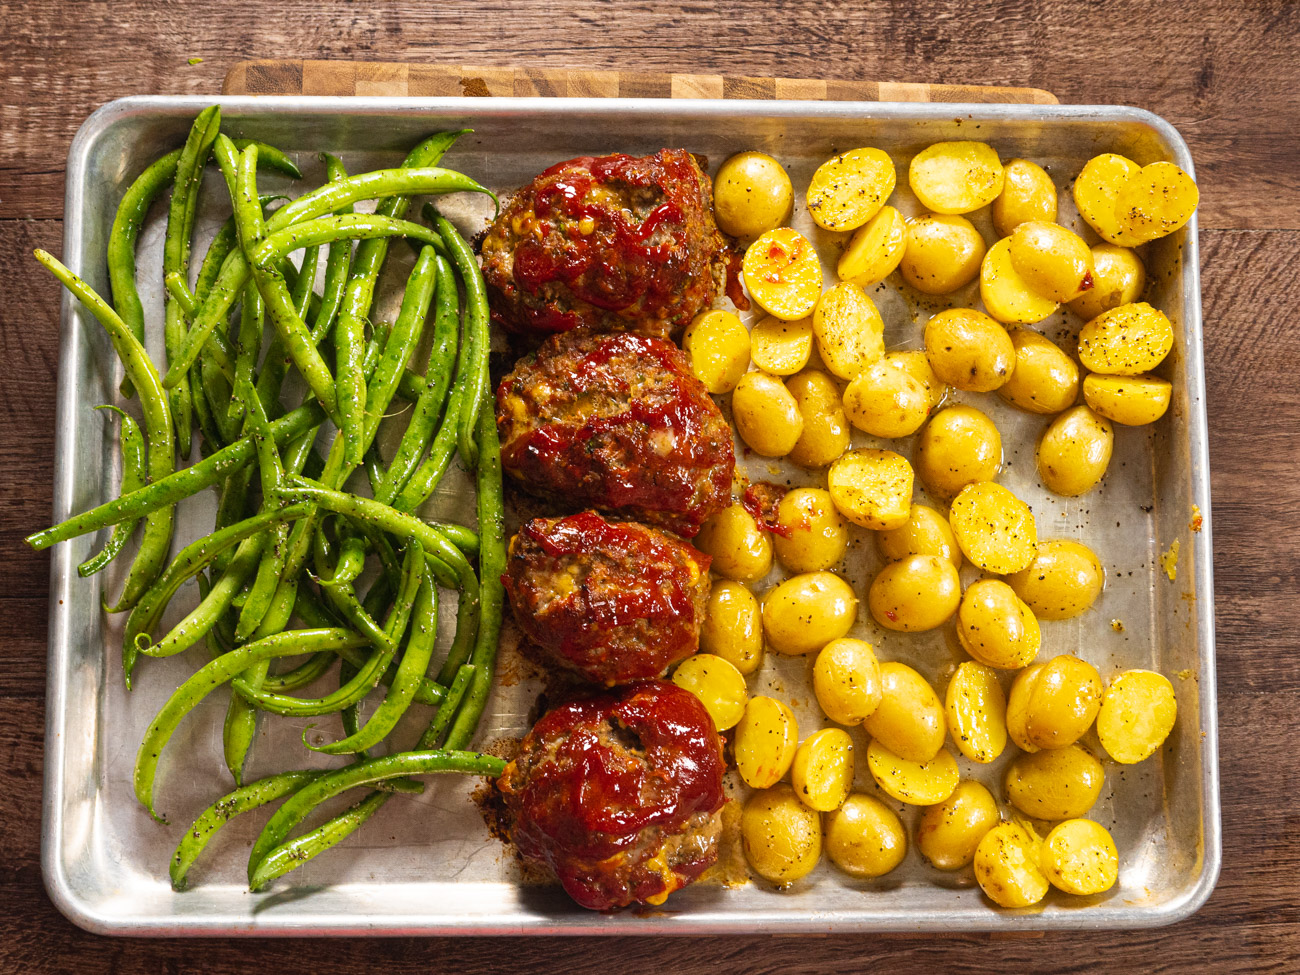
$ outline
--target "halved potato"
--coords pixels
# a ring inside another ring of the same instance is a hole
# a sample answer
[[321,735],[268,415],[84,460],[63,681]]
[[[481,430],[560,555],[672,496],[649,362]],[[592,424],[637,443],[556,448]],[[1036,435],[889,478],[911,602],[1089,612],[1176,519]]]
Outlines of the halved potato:
[[1133,247],[1143,242],[1123,227],[1117,212],[1117,204],[1120,192],[1127,182],[1141,170],[1137,163],[1118,154],[1108,153],[1091,158],[1085,165],[1074,183],[1073,194],[1078,210],[1085,221],[1107,242],[1125,247]]
[[831,467],[828,473],[828,488],[835,506],[844,517],[858,525],[877,530],[896,528],[908,523],[914,479],[913,470],[906,458],[895,452],[881,449],[864,448],[846,452]]
[[1175,232],[1189,221],[1199,202],[1199,191],[1194,181],[1178,166],[1169,162],[1156,162],[1144,167],[1123,184],[1116,201],[1116,215],[1122,232],[1138,240],[1149,241]]
[[993,202],[1003,190],[1005,172],[995,149],[985,143],[972,141],[954,141],[934,144],[916,155],[909,166],[909,184],[921,203],[934,212],[946,214],[961,214],[976,210]]
[[1030,564],[1036,553],[1037,538],[1035,522],[1029,507],[1006,488],[988,480],[967,485],[953,500],[950,515],[950,523],[962,551],[973,564],[988,571],[1000,574],[1014,573]]
[[821,293],[822,272],[818,255],[809,240],[791,228],[779,228],[762,235],[747,248],[742,263],[744,283],[749,295],[763,310],[776,317],[788,321],[804,318],[812,312]]
[[899,211],[891,206],[885,206],[881,210],[854,233],[838,262],[837,274],[841,281],[851,281],[864,287],[872,285],[886,278],[896,269],[903,258],[907,243],[907,223]]
[[1058,303],[1034,291],[1012,265],[1010,252],[1011,238],[1003,238],[989,248],[980,266],[980,297],[989,315],[1002,323],[1032,324],[1043,320],[1057,310]]
[[894,163],[888,153],[876,148],[867,147],[852,150],[833,157],[817,169],[810,182],[807,193],[808,209],[814,221],[822,228],[833,231],[849,231],[861,226],[877,214],[893,192],[896,182]]

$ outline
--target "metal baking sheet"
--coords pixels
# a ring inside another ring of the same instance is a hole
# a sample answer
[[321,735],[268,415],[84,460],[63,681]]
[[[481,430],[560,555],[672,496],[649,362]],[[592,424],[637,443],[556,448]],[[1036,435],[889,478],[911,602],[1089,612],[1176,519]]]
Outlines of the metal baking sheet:
[[[1172,677],[1180,719],[1166,747],[1141,766],[1107,766],[1107,788],[1090,815],[1113,830],[1120,852],[1120,883],[1104,895],[1079,900],[1054,893],[1033,910],[999,911],[982,897],[969,870],[946,874],[928,867],[913,848],[900,868],[878,881],[852,881],[824,861],[809,878],[782,892],[763,884],[697,884],[653,911],[597,915],[576,907],[555,887],[536,883],[486,831],[461,779],[433,780],[422,797],[399,797],[344,845],[296,871],[267,894],[248,894],[243,875],[246,852],[261,823],[255,815],[231,823],[192,872],[193,889],[175,894],[166,880],[169,856],[190,818],[231,786],[220,759],[221,694],[186,720],[165,754],[157,791],[171,826],[153,823],[131,795],[130,772],[140,735],[161,702],[200,659],[144,660],[132,695],[121,687],[119,626],[98,609],[103,585],[116,592],[116,574],[80,580],[74,568],[99,540],[85,537],[53,551],[42,865],[48,891],[62,912],[90,931],[138,935],[677,933],[1016,930],[1137,927],[1169,923],[1196,911],[1215,885],[1220,856],[1210,517],[1196,219],[1185,230],[1151,247],[1149,299],[1170,314],[1179,338],[1162,371],[1174,384],[1173,408],[1155,427],[1117,430],[1115,455],[1103,487],[1079,499],[1052,497],[1036,482],[1032,445],[1045,420],[1012,411],[994,396],[964,396],[994,417],[1006,444],[1005,484],[1033,505],[1041,537],[1078,537],[1098,551],[1107,569],[1107,588],[1092,611],[1078,620],[1043,623],[1043,658],[1067,651],[1090,661],[1108,678],[1123,667],[1151,667]],[[446,160],[498,191],[510,191],[561,158],[683,145],[717,164],[734,151],[757,147],[783,161],[798,189],[832,152],[867,144],[887,149],[901,167],[896,206],[915,213],[904,168],[911,155],[934,141],[969,137],[1046,164],[1061,191],[1062,221],[1079,226],[1067,186],[1088,156],[1116,150],[1142,163],[1170,158],[1191,173],[1189,151],[1172,126],[1145,111],[1109,107],[569,99],[339,99],[240,97],[221,99],[225,131],[281,145],[319,182],[321,149],[340,153],[352,168],[394,164],[419,137],[442,128],[474,128]],[[106,291],[104,249],[116,202],[143,165],[179,142],[206,98],[138,96],[111,103],[85,122],[68,162],[64,260],[94,286]],[[95,404],[115,401],[118,367],[99,326],[64,297],[58,397],[54,520],[105,500],[115,486],[121,461]],[[881,658],[911,662],[941,689],[959,656],[942,631],[914,636],[880,631],[863,609],[853,633],[874,643]],[[538,688],[505,647],[503,684],[495,691],[480,742],[521,734]],[[805,679],[809,660],[769,657],[750,689],[793,699],[804,735],[822,723]],[[252,774],[328,760],[300,747],[302,724],[269,721],[254,749]],[[887,285],[876,291],[890,348],[919,348],[923,322],[939,305],[915,303]],[[143,231],[140,286],[147,304],[151,350],[161,345],[160,216],[156,211]],[[859,592],[879,564],[869,533],[857,530],[843,569]],[[472,518],[464,480],[452,477],[430,504],[439,515]],[[214,501],[203,496],[181,506],[181,540],[211,523]],[[825,475],[747,461],[753,478],[816,485]],[[816,230],[799,204],[793,225],[814,237],[822,256],[833,263],[844,237]],[[478,230],[488,212],[482,199],[447,201],[464,230]],[[198,235],[208,238],[220,220],[214,188],[200,215]],[[1061,313],[1037,328],[1067,340],[1081,323]],[[960,764],[997,792],[1005,757],[990,768]],[[1180,543],[1176,581],[1168,580],[1158,560],[1175,540]],[[894,803],[911,833],[920,810]],[[862,767],[856,787],[877,792]],[[1204,520],[1199,533],[1189,527],[1197,507]],[[975,222],[993,240],[986,213]],[[264,183],[296,193],[285,180]]]

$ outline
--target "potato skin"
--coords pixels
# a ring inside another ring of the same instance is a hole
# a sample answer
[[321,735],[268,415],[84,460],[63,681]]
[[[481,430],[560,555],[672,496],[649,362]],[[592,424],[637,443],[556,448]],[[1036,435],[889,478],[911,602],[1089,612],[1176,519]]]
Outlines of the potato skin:
[[761,610],[757,600],[746,586],[732,580],[718,580],[713,583],[700,633],[699,647],[702,652],[716,655],[728,661],[743,674],[753,673],[761,665],[763,653]]
[[1013,159],[1004,165],[1004,187],[992,207],[994,225],[999,235],[1005,237],[1010,236],[1019,225],[1030,220],[1056,222],[1058,208],[1056,188],[1050,176],[1037,164],[1024,159]]
[[1088,493],[1098,484],[1107,471],[1113,450],[1114,434],[1110,421],[1096,414],[1085,404],[1061,413],[1045,430],[1037,445],[1036,460],[1040,478],[1047,489],[1064,496],[1075,497]]
[[1065,748],[1046,750],[1017,756],[1008,768],[1004,782],[1007,800],[1027,816],[1052,821],[1077,818],[1086,814],[1100,796],[1105,781],[1101,763],[1089,752],[1073,743]]
[[748,372],[741,377],[732,395],[732,412],[738,434],[750,449],[763,457],[782,457],[792,450],[802,434],[804,424],[797,403],[780,379],[762,372]]
[[772,532],[772,542],[778,561],[792,572],[829,570],[844,557],[848,544],[848,530],[828,491],[816,488],[797,488],[786,493],[777,506],[777,529]]
[[865,794],[852,794],[837,810],[825,816],[825,848],[828,856],[838,868],[856,878],[869,879],[885,875],[898,866],[906,856],[907,834],[897,814],[880,800]]
[[746,859],[756,874],[775,884],[790,884],[812,872],[820,859],[823,841],[820,815],[800,802],[790,786],[781,784],[755,793],[746,801],[741,818],[741,834]]
[[759,527],[755,519],[742,504],[733,504],[711,516],[703,525],[694,540],[697,547],[712,559],[711,566],[714,572],[730,580],[750,582],[763,578],[771,569],[773,556],[770,535]]
[[763,624],[768,647],[779,653],[793,655],[815,652],[831,641],[846,635],[856,619],[858,600],[847,582],[830,572],[819,571],[792,576],[776,586],[763,599]]
[[874,620],[887,629],[906,632],[920,632],[934,629],[946,622],[956,610],[961,597],[959,576],[950,559],[933,555],[913,555],[887,565],[875,576],[868,590],[868,605]]
[[997,389],[1011,378],[1015,365],[1015,349],[1004,327],[986,314],[973,309],[958,308],[941,311],[930,319],[925,328],[925,347],[928,360],[937,377],[944,383],[965,391],[988,392]]
[[943,705],[934,690],[921,674],[905,664],[887,660],[879,665],[882,695],[879,705],[864,721],[865,731],[895,754],[912,762],[925,763],[931,761],[942,748],[946,733]]
[[789,176],[777,160],[761,152],[749,151],[730,156],[720,167],[713,183],[714,215],[723,232],[737,238],[752,238],[780,226],[789,215],[793,199],[793,189]]
[[790,461],[804,468],[823,467],[832,463],[849,448],[851,437],[848,421],[842,408],[839,389],[826,373],[813,369],[807,369],[786,380],[787,389],[795,399],[800,414],[804,421],[801,435],[787,455]]
[[1000,398],[1021,410],[1028,412],[1050,415],[1062,412],[1074,404],[1079,391],[1079,370],[1073,360],[1049,338],[1031,330],[1019,328],[1009,333],[1015,352],[1015,364],[1011,378],[996,391]]
[[898,268],[905,282],[922,293],[934,295],[948,294],[961,288],[976,278],[986,252],[985,240],[971,222],[962,216],[933,213],[920,215],[907,222],[906,242]]
[[987,788],[974,780],[963,780],[944,802],[926,808],[919,822],[917,832],[917,845],[923,856],[936,868],[949,871],[961,869],[972,862],[981,838],[999,823],[1000,817],[996,802]]
[[1038,543],[1034,559],[1026,568],[1007,577],[1006,581],[1038,618],[1050,620],[1069,619],[1087,610],[1102,592],[1105,581],[1104,568],[1095,553],[1081,543],[1071,539],[1044,539]]
[[1003,453],[1001,436],[990,418],[974,407],[958,404],[944,409],[934,415],[923,429],[916,445],[916,472],[928,492],[939,500],[950,500],[969,484],[994,479],[1001,468]]

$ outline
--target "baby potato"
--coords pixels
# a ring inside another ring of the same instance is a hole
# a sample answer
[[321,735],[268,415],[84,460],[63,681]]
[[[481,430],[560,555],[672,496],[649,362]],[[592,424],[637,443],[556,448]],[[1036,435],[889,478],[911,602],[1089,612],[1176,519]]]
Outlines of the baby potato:
[[788,785],[779,785],[753,794],[746,802],[741,815],[741,834],[744,853],[751,869],[760,876],[774,884],[785,885],[801,879],[815,868],[820,858],[822,846],[821,820],[818,813],[801,803]]
[[925,387],[911,375],[884,359],[870,366],[851,381],[844,395],[844,410],[852,425],[873,436],[887,439],[909,436],[924,423],[930,408],[930,397]]
[[924,340],[927,358],[936,375],[942,382],[964,391],[985,392],[997,389],[1011,377],[1015,364],[1015,350],[1004,327],[987,315],[974,309],[955,308],[942,311],[932,317],[925,326]]
[[825,850],[832,862],[843,871],[856,878],[869,879],[885,875],[898,866],[905,857],[907,845],[906,832],[898,815],[876,797],[855,792],[836,810],[825,817]]
[[751,341],[749,333],[735,314],[721,310],[710,310],[697,315],[685,331],[681,345],[688,356],[693,375],[702,382],[708,392],[715,395],[731,392],[748,368]]
[[827,812],[838,808],[849,795],[854,775],[853,742],[847,732],[839,728],[825,728],[814,733],[797,748],[791,770],[791,781],[797,798],[810,808],[822,812]]
[[777,784],[790,768],[798,745],[798,725],[793,712],[783,703],[771,697],[757,696],[749,699],[742,717],[736,728],[734,740],[734,751],[737,770],[745,783],[754,789],[767,789]]
[[1056,414],[1070,407],[1076,399],[1079,387],[1079,371],[1073,360],[1058,346],[1047,337],[1027,329],[1013,329],[1010,336],[1015,352],[1015,364],[1011,377],[997,392],[1003,400],[1024,411],[1042,414]]
[[761,665],[763,653],[761,610],[757,600],[746,586],[730,580],[718,580],[713,583],[700,633],[700,652],[713,654],[729,662],[742,674],[752,674]]
[[930,409],[934,410],[941,404],[948,394],[948,387],[935,374],[924,351],[913,350],[886,353],[884,360],[907,373],[920,382],[926,389]]
[[1011,260],[1011,238],[1004,238],[993,245],[984,257],[979,270],[981,299],[990,316],[1002,323],[1032,324],[1044,320],[1058,309],[1057,303],[1033,290],[1015,268]]
[[1020,671],[1013,681],[1008,698],[1006,716],[1008,734],[1013,743],[1025,752],[1032,753],[1039,751],[1039,747],[1029,740],[1027,731],[1028,705],[1038,679],[1046,665],[1042,664],[1033,664]]
[[911,466],[904,457],[892,451],[869,448],[848,451],[832,464],[828,473],[829,492],[836,507],[845,518],[857,525],[876,530],[884,530],[905,525],[909,514],[914,478]]
[[741,377],[734,390],[732,400],[732,411],[737,433],[750,449],[763,457],[781,457],[793,449],[803,431],[803,419],[794,398],[779,379],[762,372],[748,372]]
[[1078,895],[1094,895],[1110,889],[1118,879],[1118,855],[1114,840],[1106,829],[1094,821],[1082,819],[1071,819],[1056,825],[1047,835],[1040,853],[1040,863],[1042,871],[1052,885],[1068,893]]
[[1103,747],[1112,759],[1122,764],[1133,764],[1145,760],[1163,744],[1176,722],[1177,704],[1172,683],[1161,674],[1145,670],[1129,670],[1117,676],[1106,690],[1097,718],[1097,731]]
[[1062,620],[1079,615],[1092,605],[1102,590],[1105,579],[1104,569],[1096,554],[1079,542],[1067,539],[1048,539],[1038,543],[1034,559],[1025,569],[1008,576],[1006,581],[1039,619]]
[[1144,167],[1126,181],[1120,189],[1116,201],[1116,214],[1122,233],[1138,240],[1149,241],[1171,234],[1185,225],[1196,210],[1199,200],[1199,192],[1195,183],[1180,167],[1170,162],[1156,162]]
[[750,334],[751,356],[754,365],[762,371],[779,376],[793,375],[805,367],[811,355],[813,343],[812,319],[808,317],[790,322],[769,315],[754,326]]
[[970,141],[954,141],[934,144],[913,157],[909,167],[909,183],[914,193],[926,208],[941,214],[961,214],[976,210],[993,202],[1003,190],[1004,180],[1003,167],[996,151],[985,143]]
[[934,629],[946,622],[956,610],[961,597],[960,578],[950,558],[932,555],[913,555],[887,565],[875,576],[868,590],[867,601],[872,616],[881,626],[894,631],[919,632]]
[[1046,750],[1016,756],[1008,768],[1004,781],[1006,796],[1011,804],[1027,816],[1050,821],[1059,821],[1084,816],[1100,796],[1104,780],[1102,764],[1090,753],[1078,745],[1070,745],[1065,748]]
[[748,698],[747,688],[744,677],[734,665],[721,657],[705,653],[696,653],[680,663],[672,674],[672,682],[695,695],[704,704],[718,731],[724,731],[736,725],[743,715]]
[[904,252],[898,267],[905,282],[924,294],[939,295],[952,293],[976,278],[986,251],[984,239],[976,228],[965,217],[932,213],[918,216],[908,221]]
[[833,380],[823,372],[809,369],[790,377],[786,382],[787,389],[794,398],[804,422],[803,432],[787,455],[788,459],[799,466],[810,468],[826,466],[835,460],[848,449],[851,437],[849,425],[842,408],[840,392]]
[[956,496],[968,484],[992,480],[1000,470],[1002,458],[1002,444],[999,432],[988,416],[973,407],[955,404],[937,413],[923,429],[916,445],[916,470],[926,490],[936,498],[946,500]]
[[898,561],[913,555],[928,555],[939,556],[952,562],[955,568],[961,568],[962,557],[946,517],[931,507],[913,503],[909,511],[908,522],[901,527],[876,533],[877,546],[882,556],[888,561]]
[[867,757],[868,767],[878,786],[891,797],[907,804],[928,806],[945,801],[956,788],[959,778],[958,764],[946,749],[941,749],[929,762],[919,763],[903,758],[887,749],[879,740],[874,739],[868,744]]
[[1113,308],[1138,301],[1146,285],[1146,272],[1142,261],[1133,250],[1107,243],[1095,245],[1091,250],[1094,270],[1094,287],[1068,303],[1070,308],[1084,320],[1089,320]]
[[1054,493],[1069,497],[1080,496],[1093,489],[1106,473],[1112,455],[1114,440],[1113,428],[1108,420],[1096,414],[1087,405],[1081,405],[1061,413],[1049,424],[1038,443],[1036,451],[1036,461],[1040,478],[1045,486]]
[[1084,378],[1083,389],[1085,402],[1097,414],[1122,425],[1135,426],[1151,423],[1163,416],[1171,402],[1172,386],[1168,381],[1150,375],[1126,376],[1108,376],[1090,374]]
[[760,529],[754,518],[741,504],[735,503],[707,518],[693,542],[694,546],[712,558],[711,570],[727,579],[744,582],[758,580],[767,575],[772,565],[772,545],[768,533]]
[[1173,346],[1174,337],[1172,324],[1165,314],[1143,301],[1117,307],[1101,314],[1084,325],[1079,336],[1079,356],[1084,366],[1093,372],[1109,375],[1133,376],[1151,371],[1164,360]]
[[1037,621],[1030,609],[1004,581],[991,579],[980,579],[971,584],[963,595],[958,612],[957,632],[960,644],[974,659],[987,666],[1011,671],[1026,666],[1035,659],[1041,644],[1041,632]]
[[809,213],[818,226],[830,231],[847,231],[860,227],[877,214],[894,190],[896,179],[894,164],[888,153],[874,147],[866,147],[838,154],[817,168],[806,192]]
[[1029,221],[1020,225],[1011,236],[1009,253],[1013,267],[1031,289],[1055,302],[1066,302],[1090,290],[1094,285],[1092,254],[1088,246],[1077,234],[1057,224],[1039,221]]
[[1001,237],[1010,236],[1020,224],[1030,221],[1056,222],[1057,213],[1057,190],[1051,178],[1042,167],[1028,160],[1014,158],[1004,166],[1004,183],[1002,191],[993,202],[992,215],[995,228]]
[[797,488],[786,493],[776,507],[776,525],[788,533],[784,535],[779,531],[772,532],[772,542],[777,560],[791,572],[806,572],[830,569],[843,558],[848,544],[848,530],[829,493],[818,488]]
[[993,828],[981,838],[973,858],[975,877],[984,893],[999,906],[1010,908],[1022,908],[1032,906],[1042,900],[1049,888],[1049,884],[1038,863],[1038,843],[1022,825],[1011,823],[1004,823]]
[[1122,227],[1117,207],[1120,190],[1142,169],[1135,162],[1120,155],[1108,153],[1091,158],[1083,168],[1073,185],[1073,196],[1081,216],[1106,242],[1124,247],[1133,247],[1143,242]]
[[793,190],[789,176],[777,160],[761,152],[747,151],[729,157],[720,167],[714,181],[714,213],[717,224],[724,233],[737,238],[752,238],[779,227],[791,213]]
[[745,288],[758,306],[770,315],[790,321],[804,318],[812,312],[821,293],[822,275],[820,261],[811,242],[793,229],[782,227],[764,233],[747,248],[741,264]]
[[780,583],[765,596],[762,604],[763,624],[767,645],[776,652],[788,655],[806,654],[820,649],[833,640],[845,636],[855,621],[858,601],[848,583],[833,573],[821,571],[792,576]]
[[842,282],[828,290],[816,303],[813,325],[819,355],[828,370],[841,379],[850,380],[884,356],[883,321],[874,303],[860,285]]
[[884,280],[898,267],[906,250],[907,238],[907,223],[899,211],[891,206],[885,206],[854,233],[837,264],[837,275],[840,280],[855,283],[865,288]]
[[944,710],[937,694],[921,674],[905,664],[890,661],[879,664],[881,694],[879,705],[862,723],[868,734],[898,756],[917,763],[928,763],[938,754],[943,745],[945,733]]
[[989,667],[973,661],[966,661],[959,664],[948,686],[945,699],[948,729],[960,752],[972,761],[983,764],[993,762],[1006,747],[1007,738],[1006,715],[1006,700],[995,672]]
[[935,867],[942,870],[958,870],[972,863],[981,838],[1001,822],[996,802],[987,788],[974,780],[962,780],[944,802],[926,808],[919,822],[917,832],[917,844],[923,856]]
[[825,715],[839,724],[852,725],[858,724],[871,715],[879,705],[882,695],[882,688],[879,664],[871,645],[861,640],[841,638],[826,645],[817,655],[813,670],[813,690]]
[[951,504],[950,525],[965,557],[979,568],[999,574],[1013,573],[1027,566],[1035,556],[1037,540],[1036,528],[1030,508],[1006,488],[991,482],[977,482],[964,487]]
[[1074,743],[1085,734],[1097,716],[1102,697],[1102,683],[1099,673],[1092,665],[1071,655],[1059,655],[1046,663],[1031,686],[1025,708],[1025,734],[1028,741],[1041,749],[1058,749]]

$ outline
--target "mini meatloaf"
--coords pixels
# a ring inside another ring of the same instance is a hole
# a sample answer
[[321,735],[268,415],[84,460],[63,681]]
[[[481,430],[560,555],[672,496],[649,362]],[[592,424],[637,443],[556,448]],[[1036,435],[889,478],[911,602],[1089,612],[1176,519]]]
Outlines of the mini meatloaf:
[[513,331],[542,335],[584,327],[602,331],[632,331],[662,337],[678,334],[700,311],[710,308],[724,288],[741,302],[731,249],[713,221],[711,182],[689,151],[666,148],[653,155],[639,158],[623,154],[576,158],[551,167],[518,192],[489,229],[482,243],[483,269],[494,319]]
[[537,518],[524,525],[510,543],[507,571],[503,579],[517,622],[543,662],[571,672],[594,684],[613,685],[659,676],[667,668],[695,652],[709,594],[709,556],[663,532],[637,523],[610,523],[592,511],[557,519]]
[[572,508],[595,507],[693,537],[705,519],[729,503],[734,464],[731,429],[701,383],[691,373],[686,356],[669,341],[628,334],[571,333],[551,338],[503,379],[497,391],[497,414],[504,468],[524,489]]
[[582,907],[602,911],[635,903],[661,904],[670,893],[693,882],[717,857],[724,797],[722,742],[703,704],[694,695],[666,681],[644,681],[555,708],[543,716],[524,739],[519,755],[508,765],[497,783],[506,809],[504,826],[520,855],[550,866],[569,895]]

